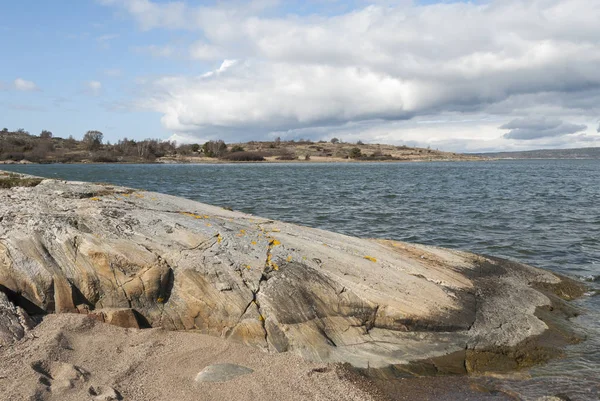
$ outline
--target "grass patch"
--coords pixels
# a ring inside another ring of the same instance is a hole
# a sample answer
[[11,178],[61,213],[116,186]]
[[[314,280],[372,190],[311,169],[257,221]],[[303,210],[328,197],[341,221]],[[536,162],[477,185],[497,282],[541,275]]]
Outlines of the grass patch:
[[17,187],[34,187],[38,185],[43,179],[39,178],[23,177],[17,174],[13,174],[9,173],[10,174],[6,174],[0,175],[0,189],[7,189]]

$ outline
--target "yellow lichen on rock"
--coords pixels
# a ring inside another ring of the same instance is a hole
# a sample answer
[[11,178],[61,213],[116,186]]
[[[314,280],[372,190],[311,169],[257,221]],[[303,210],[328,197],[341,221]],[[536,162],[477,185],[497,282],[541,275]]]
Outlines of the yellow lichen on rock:
[[364,259],[366,259],[370,261],[375,263],[376,261],[377,263],[377,259],[373,257],[369,256],[364,256]]

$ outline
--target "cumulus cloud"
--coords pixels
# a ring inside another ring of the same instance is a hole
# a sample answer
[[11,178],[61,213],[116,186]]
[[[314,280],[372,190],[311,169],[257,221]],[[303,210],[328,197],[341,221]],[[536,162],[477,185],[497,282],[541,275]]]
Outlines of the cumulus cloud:
[[19,91],[39,91],[38,87],[33,81],[29,81],[21,78],[18,78],[14,80],[13,84],[15,89]]
[[522,140],[530,140],[542,138],[562,136],[576,133],[585,130],[588,126],[569,123],[564,122],[558,119],[538,118],[525,118],[521,119],[515,119],[506,124],[502,125],[499,129],[510,130],[508,133],[504,134],[504,138]]
[[[261,133],[330,129],[364,121],[379,125],[424,116],[432,120],[442,113],[467,113],[479,119],[497,115],[505,121],[551,109],[553,116],[564,120],[593,121],[600,109],[600,62],[600,5],[584,0],[548,0],[529,2],[514,0],[424,5],[407,2],[393,2],[388,5],[372,5],[328,16],[279,14],[261,11],[273,6],[272,2],[252,2],[242,6],[220,1],[214,6],[194,6],[184,2],[159,2],[148,0],[99,0],[105,4],[122,8],[134,18],[143,30],[160,29],[185,30],[199,37],[188,49],[189,57],[218,65],[219,60],[235,59],[239,61],[222,71],[218,67],[196,76],[182,75],[160,77],[144,84],[140,106],[163,113],[162,124],[171,131],[202,136],[218,133],[236,138],[245,133]],[[582,131],[584,126],[562,122],[547,128],[539,121],[540,127],[517,126],[503,136],[496,130],[494,135],[503,140],[530,140]]]

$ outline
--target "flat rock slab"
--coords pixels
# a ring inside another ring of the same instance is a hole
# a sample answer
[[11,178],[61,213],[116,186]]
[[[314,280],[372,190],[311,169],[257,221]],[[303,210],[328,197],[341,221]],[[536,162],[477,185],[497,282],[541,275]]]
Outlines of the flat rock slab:
[[[0,288],[30,315],[71,312],[101,315],[101,320],[126,327],[145,326],[181,331],[190,330],[221,337],[273,352],[293,352],[313,362],[347,363],[369,370],[399,365],[399,369],[447,371],[454,373],[508,370],[545,360],[546,345],[556,348],[561,343],[550,334],[565,337],[566,318],[573,315],[556,295],[568,299],[584,294],[579,284],[552,273],[510,261],[458,251],[394,241],[357,238],[245,214],[168,195],[115,186],[11,175],[12,188],[0,188]],[[12,309],[0,321],[0,333],[10,340],[23,337],[23,325]]]
[[196,382],[226,382],[244,375],[253,373],[252,369],[243,366],[226,363],[222,364],[209,365],[196,376]]

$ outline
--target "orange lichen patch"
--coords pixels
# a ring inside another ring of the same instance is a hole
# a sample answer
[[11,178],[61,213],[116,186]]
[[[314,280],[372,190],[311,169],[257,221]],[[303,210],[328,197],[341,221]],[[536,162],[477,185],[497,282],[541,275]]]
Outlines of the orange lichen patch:
[[144,198],[144,195],[140,193],[135,193],[134,195],[138,198]]
[[324,243],[322,245],[326,247],[328,247],[328,245]]
[[246,232],[246,231],[242,229],[241,231],[240,229],[240,234],[244,235]]
[[249,270],[251,269],[251,266],[249,265],[244,265],[245,268]]
[[156,197],[152,197],[150,198],[152,201],[156,201],[158,199]]
[[377,259],[373,257],[369,256],[364,256],[364,259],[366,259],[370,261],[375,263],[376,261],[377,263]]
[[276,246],[281,245],[281,242],[276,239],[271,239],[269,243],[270,246]]
[[292,261],[292,257],[293,256],[289,255],[286,260],[288,261],[286,262],[291,262]]
[[207,228],[208,227],[212,227],[212,224],[208,223],[206,223]]
[[164,303],[164,298],[162,297],[158,297],[157,299],[157,303]]
[[266,266],[273,269],[274,270],[279,270],[279,267],[276,263],[272,261],[272,257],[270,253],[267,254]]
[[202,219],[206,217],[203,217],[203,216],[188,212],[180,212],[178,213],[186,216],[191,217],[192,217],[196,219]]
[[92,201],[100,201],[100,198],[97,197],[88,198]]
[[125,197],[129,197],[131,195],[128,193],[122,193],[121,195]]
[[221,243],[223,239],[221,235],[219,233],[217,236],[217,242],[220,243]]
[[256,241],[252,241],[251,244],[253,245],[257,245],[257,242]]
[[276,233],[281,231],[281,230],[277,228],[274,228],[269,231],[273,232],[277,232]]

